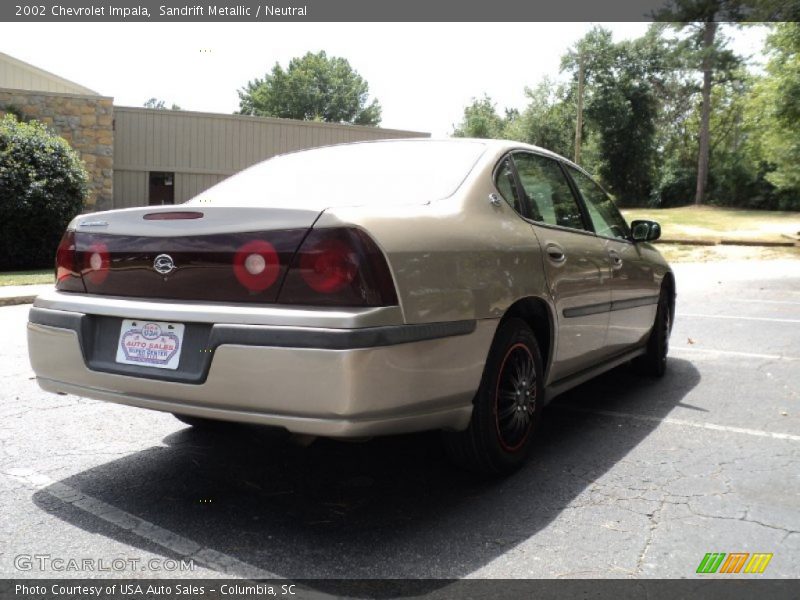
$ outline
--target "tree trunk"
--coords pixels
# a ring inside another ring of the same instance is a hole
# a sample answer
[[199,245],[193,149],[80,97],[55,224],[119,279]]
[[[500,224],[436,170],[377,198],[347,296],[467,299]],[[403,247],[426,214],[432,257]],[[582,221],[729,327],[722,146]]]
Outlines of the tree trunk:
[[694,202],[696,206],[702,204],[705,197],[709,168],[710,140],[710,110],[713,69],[713,61],[712,50],[718,25],[713,19],[713,14],[710,19],[705,22],[703,33],[703,57],[702,62],[703,80],[700,129],[699,136],[699,153],[696,192]]
[[574,157],[574,162],[580,165],[581,155],[582,136],[583,114],[584,77],[584,55],[582,50],[579,59],[578,85],[577,98],[577,112]]

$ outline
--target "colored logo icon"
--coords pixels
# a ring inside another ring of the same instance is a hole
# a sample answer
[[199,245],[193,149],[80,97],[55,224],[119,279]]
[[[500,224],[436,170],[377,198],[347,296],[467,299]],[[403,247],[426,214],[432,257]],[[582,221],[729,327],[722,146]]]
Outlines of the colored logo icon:
[[697,568],[696,573],[707,574],[712,574],[716,573],[725,574],[737,574],[741,573],[750,574],[759,574],[764,572],[773,556],[773,553],[706,553]]

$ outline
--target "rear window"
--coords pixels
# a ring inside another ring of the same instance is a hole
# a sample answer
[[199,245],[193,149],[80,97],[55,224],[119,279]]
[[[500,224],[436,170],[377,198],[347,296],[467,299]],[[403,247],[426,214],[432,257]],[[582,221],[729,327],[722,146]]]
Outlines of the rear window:
[[188,202],[218,205],[325,208],[335,206],[375,205],[405,203],[423,203],[448,197],[458,189],[485,149],[481,142],[425,141],[406,140],[325,147],[276,157],[254,166],[221,182]]

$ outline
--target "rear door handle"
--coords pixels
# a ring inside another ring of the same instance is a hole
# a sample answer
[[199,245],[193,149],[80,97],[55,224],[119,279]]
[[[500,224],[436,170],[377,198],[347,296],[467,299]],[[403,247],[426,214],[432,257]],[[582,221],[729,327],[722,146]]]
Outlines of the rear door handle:
[[566,256],[563,249],[558,245],[554,243],[548,243],[546,246],[546,252],[549,259],[553,262],[560,263],[566,261]]
[[608,254],[611,260],[613,268],[617,269],[621,267],[623,263],[623,260],[615,250],[609,250]]

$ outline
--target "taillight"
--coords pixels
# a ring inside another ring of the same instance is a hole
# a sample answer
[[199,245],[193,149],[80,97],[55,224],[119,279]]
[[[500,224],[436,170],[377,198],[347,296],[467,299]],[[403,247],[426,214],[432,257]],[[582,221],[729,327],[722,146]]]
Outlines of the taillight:
[[280,272],[280,261],[277,252],[272,244],[263,240],[252,240],[239,247],[233,259],[233,269],[237,280],[246,288],[251,291],[258,292],[264,291],[273,285],[277,279]]
[[322,240],[301,253],[299,265],[300,273],[305,282],[313,291],[325,294],[336,293],[354,280],[358,273],[358,265],[359,259],[352,247],[340,240],[331,238]]
[[82,254],[84,262],[82,274],[93,284],[98,285],[102,283],[108,277],[110,270],[110,254],[107,245],[102,242],[95,242],[88,247]]
[[123,296],[198,301],[316,306],[385,306],[397,304],[397,295],[388,265],[382,252],[367,234],[356,228],[305,229],[307,228],[199,235],[171,236],[117,235],[93,232],[66,232],[57,251],[57,289],[109,296]]
[[388,266],[382,253],[369,236],[360,230],[352,228],[313,229],[306,238],[295,256],[278,297],[278,304],[291,304],[350,306],[380,306],[397,304],[397,296]]
[[203,218],[204,213],[196,211],[170,211],[168,212],[164,212],[148,213],[143,216],[144,220],[188,220]]
[[74,231],[68,230],[63,235],[57,249],[56,258],[56,288],[65,291],[69,291],[84,292],[85,290],[81,277],[76,264],[77,261],[75,235]]

